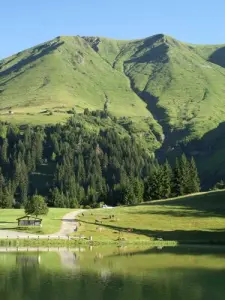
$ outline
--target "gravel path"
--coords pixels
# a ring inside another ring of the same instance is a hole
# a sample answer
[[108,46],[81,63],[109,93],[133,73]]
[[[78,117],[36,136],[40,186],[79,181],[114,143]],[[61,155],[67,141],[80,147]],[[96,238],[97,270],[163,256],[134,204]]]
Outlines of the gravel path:
[[80,214],[83,210],[76,210],[76,211],[66,214],[62,219],[62,223],[60,231],[53,234],[45,235],[43,235],[33,234],[8,230],[0,229],[0,238],[8,238],[6,237],[13,239],[18,237],[21,238],[28,238],[28,236],[31,238],[35,238],[46,239],[50,237],[51,238],[56,238],[60,237],[62,239],[67,239],[69,234],[70,234],[75,231],[74,230],[74,229],[77,225],[76,220],[75,222],[75,217]]

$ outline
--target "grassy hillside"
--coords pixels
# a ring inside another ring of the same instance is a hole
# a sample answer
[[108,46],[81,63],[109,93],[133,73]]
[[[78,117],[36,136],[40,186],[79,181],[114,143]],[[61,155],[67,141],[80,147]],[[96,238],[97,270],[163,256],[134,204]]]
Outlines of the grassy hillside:
[[[110,209],[99,209],[87,211],[84,217],[80,216],[79,220],[82,225],[79,233],[89,236],[93,236],[93,240],[106,241],[111,242],[121,238],[125,239],[128,242],[144,242],[157,237],[161,237],[165,240],[172,240],[184,242],[193,241],[199,242],[208,241],[218,241],[225,240],[224,236],[225,220],[225,202],[224,204],[225,191],[218,191],[186,196],[168,200],[154,201],[137,206],[129,207],[121,207]],[[114,218],[110,218],[110,215],[114,215]],[[133,229],[129,233],[128,229]],[[98,220],[97,225],[94,221]]]
[[[193,45],[177,41],[171,37],[160,34],[145,39],[129,41],[119,41],[105,38],[91,37],[58,37],[50,41],[21,52],[0,61],[0,119],[8,122],[41,124],[62,122],[68,118],[68,111],[74,108],[78,113],[86,108],[92,110],[103,109],[106,104],[109,112],[120,118],[125,118],[125,123],[132,123],[132,130],[140,141],[145,136],[151,136],[151,142],[154,146],[146,146],[154,150],[159,149],[158,156],[163,157],[167,156],[172,157],[184,151],[195,156],[200,167],[203,175],[210,171],[219,180],[224,174],[223,170],[217,170],[223,164],[223,147],[217,144],[218,148],[212,153],[210,146],[214,144],[215,136],[217,140],[223,138],[224,132],[216,129],[225,119],[225,100],[224,95],[225,73],[225,45]],[[211,159],[212,155],[217,157],[217,162]],[[191,142],[188,149],[183,146]],[[192,143],[200,139],[200,144]],[[207,138],[207,147],[203,147]],[[10,109],[14,114],[9,114]]]
[[[58,113],[64,119],[67,109],[74,107],[78,112],[87,107],[92,110],[103,109],[105,103],[108,103],[109,111],[118,116],[125,116],[135,118],[150,117],[152,123],[159,123],[170,145],[182,139],[190,140],[203,134],[216,127],[220,122],[225,120],[223,89],[225,81],[224,58],[224,46],[191,46],[164,35],[157,35],[142,40],[122,41],[93,37],[59,37],[51,41],[19,53],[0,62],[1,72],[0,86],[1,84],[0,105],[1,113],[7,113],[10,108],[15,112],[14,119],[21,114],[27,114],[29,123],[31,114],[37,115],[41,110],[50,109],[54,111],[55,117],[50,116],[49,121],[59,120]],[[10,116],[4,116],[4,120]]]
[[[99,40],[96,46],[96,39],[88,39],[92,46],[102,58],[110,63],[114,69],[124,73],[130,80],[131,88],[135,91],[137,95],[147,103],[149,109],[158,123],[162,126],[165,134],[165,139],[169,141],[170,145],[182,139],[189,140],[195,137],[200,137],[206,132],[217,126],[224,118],[224,104],[223,89],[225,81],[225,70],[219,66],[215,65],[215,61],[212,57],[220,48],[216,47],[206,54],[205,47],[191,47],[190,45],[177,41],[170,37],[162,35],[157,35],[146,39],[128,42],[122,42],[110,41],[105,39]],[[175,137],[174,141],[170,139]]]
[[61,37],[49,42],[20,53],[1,62],[1,109],[12,107],[14,110],[18,107],[27,108],[27,112],[39,111],[43,108],[68,108],[74,107],[77,111],[82,110],[87,107],[92,110],[103,108],[107,98],[110,104],[110,109],[115,115],[122,116],[142,116],[146,117],[150,115],[145,105],[129,87],[129,81],[123,74],[112,69],[108,63],[100,58],[98,54],[94,51],[85,40],[79,37]]

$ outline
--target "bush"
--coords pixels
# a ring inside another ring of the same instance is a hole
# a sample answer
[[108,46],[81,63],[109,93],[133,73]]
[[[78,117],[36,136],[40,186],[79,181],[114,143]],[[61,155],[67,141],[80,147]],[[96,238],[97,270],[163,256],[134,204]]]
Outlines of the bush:
[[83,208],[87,209],[91,209],[91,206],[87,205]]
[[14,202],[16,203],[12,206],[16,209],[20,209],[22,205],[21,204],[20,202]]

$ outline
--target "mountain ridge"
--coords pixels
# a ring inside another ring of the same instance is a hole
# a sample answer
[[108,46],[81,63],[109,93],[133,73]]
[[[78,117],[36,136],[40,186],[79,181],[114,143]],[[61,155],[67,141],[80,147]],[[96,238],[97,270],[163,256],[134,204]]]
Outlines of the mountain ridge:
[[[49,41],[20,52],[10,57],[0,61],[0,120],[5,121],[14,121],[20,123],[54,123],[65,120],[69,116],[66,112],[73,108],[78,112],[82,112],[86,107],[90,110],[103,110],[106,102],[109,112],[119,119],[125,118],[132,128],[132,134],[140,140],[144,140],[148,148],[154,152],[158,149],[157,155],[163,158],[172,156],[188,149],[187,145],[192,145],[194,140],[200,140],[211,131],[215,131],[225,120],[225,101],[224,97],[225,73],[225,45],[198,45],[181,42],[167,35],[157,34],[146,38],[127,41],[97,37],[59,36]],[[43,110],[51,111],[51,115],[39,114]],[[9,109],[14,112],[14,116],[8,114]],[[192,148],[192,153],[201,152]],[[209,150],[205,156],[211,155]],[[223,136],[221,130],[219,138]]]

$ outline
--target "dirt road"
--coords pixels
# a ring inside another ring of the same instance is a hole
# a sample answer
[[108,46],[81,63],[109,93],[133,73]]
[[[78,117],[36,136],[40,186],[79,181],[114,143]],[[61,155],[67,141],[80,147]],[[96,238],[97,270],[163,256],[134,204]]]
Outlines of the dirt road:
[[35,238],[46,239],[50,237],[51,238],[56,238],[60,237],[60,239],[67,239],[69,234],[70,234],[75,231],[74,230],[74,229],[77,225],[76,220],[75,222],[75,217],[80,214],[83,210],[76,210],[76,211],[68,213],[62,218],[62,222],[60,231],[56,232],[57,233],[47,235],[43,235],[33,234],[8,230],[0,229],[0,238],[7,238],[7,237],[11,239],[18,238],[28,238],[28,236],[31,238]]

